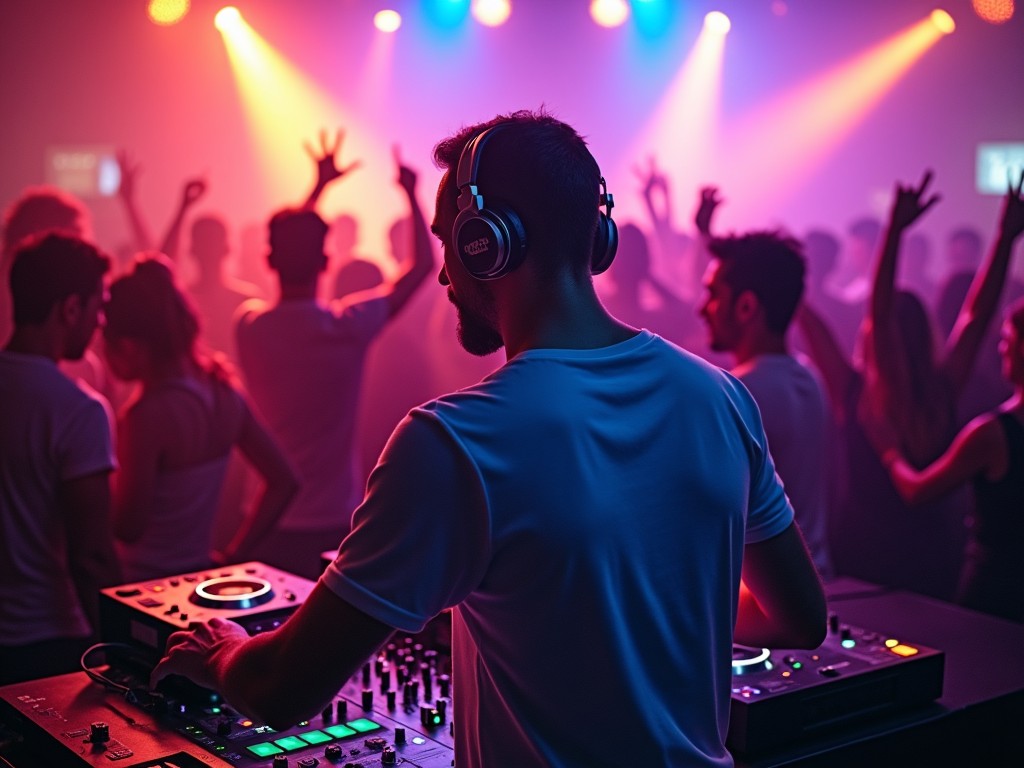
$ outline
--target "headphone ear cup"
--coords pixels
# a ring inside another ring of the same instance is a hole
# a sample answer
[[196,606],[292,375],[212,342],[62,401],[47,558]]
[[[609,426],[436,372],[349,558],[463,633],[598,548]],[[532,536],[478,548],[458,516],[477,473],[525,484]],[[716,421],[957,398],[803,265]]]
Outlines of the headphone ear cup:
[[519,216],[511,209],[498,203],[479,210],[471,207],[460,212],[453,225],[453,240],[460,259],[468,272],[476,279],[485,280],[497,279],[515,270],[524,261],[526,242],[525,232]]
[[599,213],[599,216],[591,259],[591,275],[601,274],[609,268],[614,259],[617,250],[618,240],[617,226],[612,218],[603,213]]

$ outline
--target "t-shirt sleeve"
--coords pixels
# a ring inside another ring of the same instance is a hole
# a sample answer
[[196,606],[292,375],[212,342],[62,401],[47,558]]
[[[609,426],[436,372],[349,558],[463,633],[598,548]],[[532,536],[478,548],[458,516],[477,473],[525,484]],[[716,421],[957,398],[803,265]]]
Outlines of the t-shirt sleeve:
[[377,336],[387,323],[390,315],[390,306],[388,300],[383,297],[378,297],[369,300],[346,305],[342,310],[339,318],[345,325],[346,329],[358,337],[367,341]]
[[479,475],[474,465],[434,415],[415,409],[395,430],[369,479],[367,496],[353,514],[353,529],[341,544],[336,560],[328,567],[320,580],[339,597],[376,619],[404,631],[417,632],[436,614],[461,602],[482,580],[490,557],[490,528],[488,511]]
[[57,446],[59,480],[67,481],[97,473],[113,470],[115,463],[109,418],[102,402],[92,397],[86,397],[70,413],[60,433]]
[[767,540],[783,532],[794,520],[794,512],[777,473],[770,453],[759,409],[746,387],[736,379],[732,379],[734,386],[734,402],[738,409],[750,442],[751,469],[745,543],[749,544]]

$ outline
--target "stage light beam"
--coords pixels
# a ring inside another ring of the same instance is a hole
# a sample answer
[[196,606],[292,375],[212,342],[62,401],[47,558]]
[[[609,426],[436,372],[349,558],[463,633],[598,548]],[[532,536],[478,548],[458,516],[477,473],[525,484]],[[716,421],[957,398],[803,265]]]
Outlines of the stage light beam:
[[374,17],[374,25],[380,32],[391,33],[396,32],[400,27],[402,23],[402,19],[400,14],[393,10],[383,10],[376,13]]
[[162,26],[170,26],[178,23],[186,16],[190,9],[190,0],[150,0],[147,7],[147,15],[153,23]]
[[607,28],[619,27],[628,19],[630,11],[626,0],[592,0],[589,10],[592,20],[600,26]]
[[214,24],[217,29],[226,34],[238,30],[242,22],[241,14],[237,8],[233,6],[226,6],[217,12],[214,19]]
[[510,0],[473,0],[471,10],[473,17],[480,23],[486,26],[496,27],[505,23],[511,15],[511,5]]
[[731,22],[727,15],[719,11],[712,11],[705,16],[704,23],[705,28],[714,33],[721,35],[727,34],[731,28]]
[[930,16],[931,21],[940,32],[946,35],[950,34],[955,31],[956,25],[951,15],[946,11],[942,9],[935,9]]

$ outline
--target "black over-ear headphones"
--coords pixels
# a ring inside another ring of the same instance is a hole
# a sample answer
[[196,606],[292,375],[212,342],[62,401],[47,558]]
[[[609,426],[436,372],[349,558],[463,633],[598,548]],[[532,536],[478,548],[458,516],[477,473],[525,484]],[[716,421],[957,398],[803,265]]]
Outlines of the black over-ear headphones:
[[[471,275],[480,280],[495,280],[511,272],[523,262],[526,249],[526,232],[517,213],[509,207],[491,200],[485,203],[477,182],[483,147],[492,135],[508,124],[501,123],[483,131],[466,144],[461,154],[456,176],[459,193],[458,202],[459,212],[453,225],[452,239],[461,261]],[[602,176],[599,203],[605,210],[600,212],[591,258],[591,273],[595,275],[605,271],[613,261],[618,243],[617,227],[610,215],[614,202]]]

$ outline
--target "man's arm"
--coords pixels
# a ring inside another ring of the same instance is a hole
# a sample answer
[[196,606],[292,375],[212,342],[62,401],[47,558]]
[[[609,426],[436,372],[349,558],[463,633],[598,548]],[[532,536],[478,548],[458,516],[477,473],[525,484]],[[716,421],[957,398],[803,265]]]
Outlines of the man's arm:
[[98,630],[98,592],[100,588],[110,586],[120,581],[120,570],[113,547],[110,516],[111,510],[110,471],[104,470],[62,482],[58,487],[57,496],[67,537],[69,568],[79,600],[94,632]]
[[431,236],[423,214],[416,197],[415,190],[417,177],[415,172],[402,164],[397,147],[394,147],[394,157],[398,170],[398,183],[402,188],[408,199],[413,227],[413,259],[409,268],[395,280],[389,292],[385,294],[389,305],[389,316],[394,318],[409,301],[428,276],[433,273],[434,265]]
[[783,532],[767,540],[745,545],[740,596],[734,638],[737,643],[758,647],[815,648],[825,639],[827,612],[822,586],[800,532],[795,523],[791,523]]
[[151,681],[154,685],[169,675],[181,674],[202,686],[221,692],[232,707],[281,731],[320,712],[347,680],[392,634],[394,629],[360,611],[319,583],[296,613],[277,630],[250,638],[238,624],[215,618],[192,632],[174,633],[169,639],[165,656],[154,670]]

